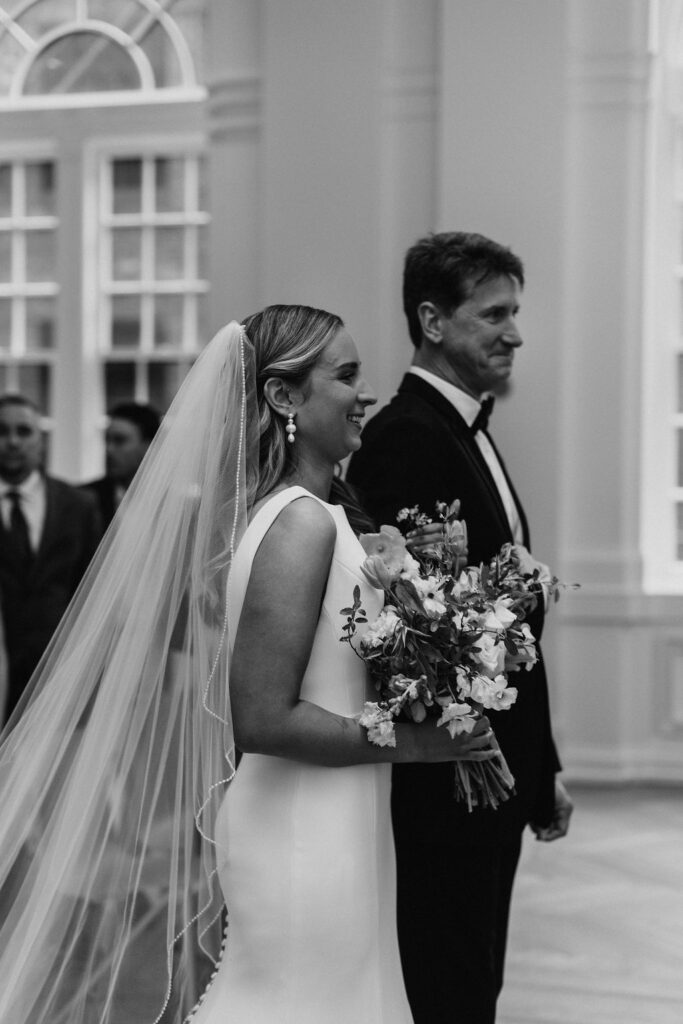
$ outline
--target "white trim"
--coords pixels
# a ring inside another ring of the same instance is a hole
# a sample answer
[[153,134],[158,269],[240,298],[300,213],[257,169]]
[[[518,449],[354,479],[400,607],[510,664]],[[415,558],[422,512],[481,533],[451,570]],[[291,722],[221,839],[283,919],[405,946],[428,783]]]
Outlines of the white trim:
[[18,298],[22,297],[33,298],[51,297],[59,294],[60,289],[58,283],[54,282],[30,282],[15,279],[11,282],[6,282],[0,283],[0,297],[7,298]]
[[[59,40],[72,35],[88,33],[105,37],[118,44],[130,57],[140,76],[140,88],[151,93],[155,92],[154,74],[148,58],[125,32],[110,24],[93,19],[78,23],[72,21],[44,34],[35,48],[27,53],[22,59],[14,73],[9,93],[9,101],[22,99],[22,105],[25,98],[23,92],[29,72],[37,59],[48,47]],[[46,96],[71,95],[70,93],[41,94],[41,100]],[[92,96],[100,93],[85,92],[78,95]]]
[[[117,43],[129,53],[140,75],[141,89],[150,92],[165,91],[166,87],[157,87],[151,63],[144,50],[144,41],[148,33],[157,25],[164,31],[167,43],[177,59],[181,81],[181,86],[169,88],[193,99],[204,99],[205,91],[198,88],[194,59],[182,30],[166,9],[171,0],[136,0],[140,8],[140,20],[129,32],[110,22],[88,18],[86,0],[76,0],[75,17],[36,39],[18,25],[17,18],[42,0],[28,0],[9,15],[0,7],[0,24],[26,51],[13,74],[8,100],[0,101],[0,109],[35,105],[35,99],[44,101],[40,105],[79,105],[72,102],[54,104],[55,96],[24,97],[23,92],[28,74],[38,56],[54,42],[69,35],[87,32],[97,33]],[[109,104],[125,102],[120,96],[130,96],[129,91],[106,94]],[[104,95],[97,93],[65,94],[88,98],[88,106],[95,105],[91,98]],[[192,95],[199,91],[201,96]]]
[[179,212],[155,212],[139,213],[141,214],[110,214],[104,215],[101,222],[102,226],[109,228],[179,227],[192,226],[199,227],[209,223],[210,219],[209,214],[190,212],[184,219]]
[[162,133],[156,135],[147,133],[141,134],[109,135],[105,138],[90,141],[85,144],[88,151],[95,151],[99,154],[124,158],[128,157],[132,159],[157,155],[161,157],[176,154],[186,156],[203,155],[206,144],[205,134],[197,132],[187,132],[181,135],[176,134],[169,136]]
[[162,295],[203,294],[209,291],[209,283],[205,280],[188,278],[170,279],[141,279],[116,281],[100,277],[100,285],[104,293],[112,297],[143,295]]
[[33,109],[92,108],[116,106],[136,106],[181,103],[196,103],[206,99],[206,90],[202,87],[185,88],[181,87],[162,87],[150,93],[139,90],[113,90],[105,92],[89,93],[49,94],[33,96],[23,96],[18,99],[11,99],[0,97],[0,113]]
[[[19,230],[23,231],[42,230],[51,230],[56,228],[59,222],[57,217],[53,215],[30,215],[22,214],[22,215],[6,217],[0,217],[0,229],[5,230]],[[14,167],[18,166],[18,161],[12,161]],[[0,159],[0,163],[5,162]]]
[[23,29],[16,23],[16,13],[10,16],[0,7],[0,25],[4,26],[5,30],[27,51],[32,51],[35,45],[35,40]]
[[[184,87],[190,87],[197,84],[193,58],[183,34],[176,22],[165,10],[161,9],[161,5],[155,3],[154,6],[158,8],[158,13],[151,18],[147,19],[147,24],[143,21],[131,37],[136,43],[138,38],[143,39],[149,29],[149,25],[154,22],[162,25],[166,31],[177,55]],[[137,0],[144,4],[150,4],[150,0]],[[144,34],[138,30],[144,26]]]

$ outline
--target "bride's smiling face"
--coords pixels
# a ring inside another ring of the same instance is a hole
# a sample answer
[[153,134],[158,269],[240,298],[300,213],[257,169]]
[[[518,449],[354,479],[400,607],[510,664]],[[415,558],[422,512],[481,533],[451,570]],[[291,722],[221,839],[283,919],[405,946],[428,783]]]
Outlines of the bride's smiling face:
[[296,422],[297,430],[295,444],[335,463],[360,447],[362,423],[367,406],[376,403],[376,396],[363,376],[355,342],[343,327],[326,345],[308,377],[300,395],[300,400],[296,408]]

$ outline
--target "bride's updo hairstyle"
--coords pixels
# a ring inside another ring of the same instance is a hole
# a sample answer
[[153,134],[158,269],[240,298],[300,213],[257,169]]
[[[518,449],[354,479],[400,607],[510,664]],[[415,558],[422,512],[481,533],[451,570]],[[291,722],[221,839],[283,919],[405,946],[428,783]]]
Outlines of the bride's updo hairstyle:
[[255,358],[256,390],[259,414],[259,479],[249,496],[249,505],[253,504],[274,488],[286,473],[296,456],[295,445],[287,445],[284,419],[273,410],[264,395],[264,385],[269,378],[277,377],[299,390],[305,385],[306,379],[327,344],[344,325],[340,317],[325,311],[301,305],[272,305],[245,319],[243,326],[253,347]]

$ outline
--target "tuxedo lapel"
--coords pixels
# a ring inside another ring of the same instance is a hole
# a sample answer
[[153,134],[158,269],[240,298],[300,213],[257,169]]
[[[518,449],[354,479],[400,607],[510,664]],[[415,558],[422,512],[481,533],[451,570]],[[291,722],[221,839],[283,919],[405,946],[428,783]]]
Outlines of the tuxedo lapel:
[[[494,479],[483,455],[466,421],[449,401],[435,388],[416,374],[409,373],[404,376],[399,391],[424,401],[442,420],[444,429],[466,458],[473,475],[487,493],[503,534],[511,537],[510,526],[507,514]],[[512,492],[519,507],[516,495]]]

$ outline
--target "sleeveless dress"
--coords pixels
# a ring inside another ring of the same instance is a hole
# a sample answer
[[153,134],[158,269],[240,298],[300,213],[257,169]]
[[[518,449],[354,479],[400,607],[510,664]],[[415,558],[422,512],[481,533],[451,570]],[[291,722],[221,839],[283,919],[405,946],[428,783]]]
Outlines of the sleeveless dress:
[[[395,862],[390,813],[390,764],[321,767],[272,756],[245,753],[227,791],[216,822],[219,875],[228,913],[227,938],[221,963],[191,1019],[192,1024],[413,1024],[401,973],[396,928]],[[370,622],[380,610],[383,596],[363,578],[360,567],[365,555],[341,508],[317,499],[335,520],[337,536],[322,608],[300,696],[342,716],[356,716],[371,695],[363,661],[343,642],[341,608],[350,605],[357,584]],[[253,559],[263,538],[282,508],[299,497],[315,497],[301,487],[291,487],[273,496],[253,517],[234,557],[228,591],[229,621],[238,624]]]

